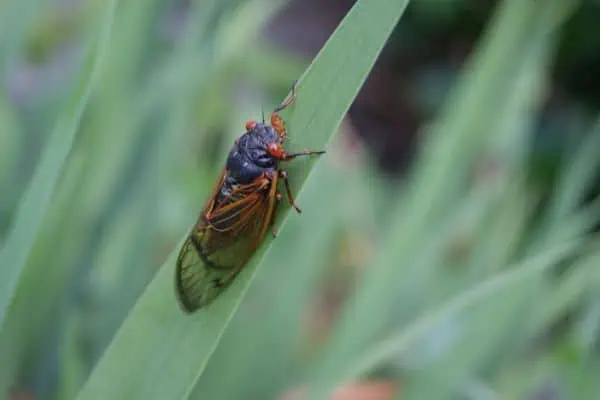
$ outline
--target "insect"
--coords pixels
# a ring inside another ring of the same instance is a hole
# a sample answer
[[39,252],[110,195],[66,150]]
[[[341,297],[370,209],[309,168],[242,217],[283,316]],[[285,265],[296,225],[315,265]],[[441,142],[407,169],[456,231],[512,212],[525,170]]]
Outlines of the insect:
[[298,213],[302,212],[295,203],[286,171],[280,167],[280,163],[302,156],[323,154],[323,151],[288,152],[282,147],[288,137],[284,122],[278,113],[293,103],[296,97],[296,83],[290,94],[270,115],[270,124],[250,121],[245,124],[245,133],[235,141],[226,161],[226,165],[211,196],[204,207],[195,225],[182,246],[176,263],[176,289],[178,300],[184,311],[190,313],[212,302],[233,280],[250,259],[273,223],[278,203],[282,197],[278,187],[281,179],[289,203]]

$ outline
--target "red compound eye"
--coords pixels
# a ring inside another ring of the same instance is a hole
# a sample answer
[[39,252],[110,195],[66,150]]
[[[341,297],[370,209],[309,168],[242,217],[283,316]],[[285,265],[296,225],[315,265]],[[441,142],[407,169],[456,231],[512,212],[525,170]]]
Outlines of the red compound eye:
[[247,121],[245,125],[246,130],[248,131],[253,130],[257,123],[255,122],[257,121]]

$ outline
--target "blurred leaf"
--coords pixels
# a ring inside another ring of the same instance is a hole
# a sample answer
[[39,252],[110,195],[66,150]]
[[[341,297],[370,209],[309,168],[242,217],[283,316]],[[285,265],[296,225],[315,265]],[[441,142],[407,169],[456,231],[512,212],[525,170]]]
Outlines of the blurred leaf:
[[4,77],[11,64],[15,62],[16,57],[23,48],[23,43],[26,37],[27,30],[30,26],[30,22],[34,19],[35,12],[43,8],[43,2],[39,0],[5,0],[0,5],[0,76]]
[[436,310],[428,312],[389,339],[378,344],[372,348],[366,350],[363,356],[349,365],[341,375],[344,380],[359,377],[375,367],[409,349],[441,323],[450,319],[467,308],[477,304],[485,298],[502,293],[516,285],[523,285],[526,279],[533,279],[545,270],[554,265],[560,260],[577,250],[580,244],[578,240],[555,248],[508,268],[506,272],[499,273],[477,284],[472,288],[461,293]]
[[57,399],[71,399],[75,397],[85,379],[84,371],[86,370],[81,353],[78,347],[79,343],[78,339],[82,326],[82,320],[75,314],[70,316],[69,320],[65,323],[64,330],[60,347],[61,352],[60,357],[61,361],[60,368],[61,372]]
[[558,5],[550,7],[546,4],[508,0],[500,4],[491,24],[453,92],[447,100],[440,116],[430,128],[415,168],[406,188],[406,193],[399,206],[386,242],[374,265],[364,277],[353,298],[349,300],[319,363],[310,370],[311,398],[325,398],[343,378],[339,373],[358,353],[381,335],[386,326],[400,324],[390,317],[401,312],[414,310],[414,295],[422,289],[416,284],[424,273],[423,258],[430,257],[430,264],[441,257],[436,254],[428,254],[428,242],[440,229],[440,223],[463,199],[475,161],[493,133],[507,121],[497,119],[499,110],[508,113],[514,92],[522,82],[519,72],[530,61],[545,54],[545,37],[555,28],[563,9]]
[[595,127],[587,134],[584,140],[575,152],[569,156],[565,162],[557,183],[551,196],[547,214],[544,217],[539,230],[536,245],[543,246],[556,241],[560,241],[584,233],[595,225],[600,218],[597,206],[597,201],[580,210],[585,197],[597,178],[600,165],[600,159],[597,155],[597,150],[600,146],[600,120],[598,120]]
[[6,93],[0,89],[0,190],[3,194],[0,204],[0,218],[2,218],[2,213],[12,206],[12,204],[18,193],[14,193],[17,187],[11,186],[17,178],[16,170],[18,157],[20,154],[22,142],[22,129],[21,124],[16,114],[16,107],[9,99]]
[[[58,120],[32,179],[21,200],[12,229],[0,253],[0,317],[0,358],[4,360],[12,359],[6,354],[11,345],[6,342],[4,322],[23,268],[49,205],[54,190],[78,129],[79,123],[106,52],[117,1],[110,1],[101,17],[98,36],[92,38],[98,45],[88,46],[92,50],[79,76],[79,82]],[[5,393],[11,379],[10,374],[15,372],[3,367],[0,378],[0,393]]]

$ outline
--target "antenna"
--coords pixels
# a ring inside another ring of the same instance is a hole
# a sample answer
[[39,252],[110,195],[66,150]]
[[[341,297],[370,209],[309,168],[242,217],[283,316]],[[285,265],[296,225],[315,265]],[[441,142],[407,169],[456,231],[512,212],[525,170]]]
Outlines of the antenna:
[[263,104],[261,104],[261,108],[262,120],[263,126],[265,123],[265,117],[264,108]]

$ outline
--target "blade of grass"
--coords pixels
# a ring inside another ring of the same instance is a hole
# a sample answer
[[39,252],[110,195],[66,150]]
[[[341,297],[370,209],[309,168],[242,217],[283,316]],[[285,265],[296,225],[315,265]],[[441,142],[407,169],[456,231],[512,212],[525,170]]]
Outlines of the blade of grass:
[[[173,265],[175,252],[165,264],[139,300],[79,395],[79,399],[134,398],[157,399],[174,399],[185,398],[189,395],[220,340],[224,331],[242,299],[266,250],[265,263],[272,257],[268,247],[279,244],[275,241],[267,244],[224,294],[208,308],[191,317],[184,316],[177,306],[173,291]],[[302,79],[289,125],[293,148],[323,148],[330,139],[360,88],[407,3],[394,0],[359,0],[339,26]],[[297,192],[308,175],[314,160],[296,162],[293,167],[293,182]]]
[[[542,88],[546,82],[546,74],[554,43],[554,37],[538,31],[538,35],[530,37],[530,50],[522,55],[525,61],[515,73],[515,90],[510,94],[502,108],[498,112],[498,128],[491,139],[492,143],[491,153],[484,156],[493,159],[494,170],[491,174],[491,181],[496,181],[496,189],[501,201],[491,206],[488,219],[481,219],[470,259],[468,268],[478,276],[492,272],[506,265],[513,258],[520,243],[528,216],[529,207],[524,180],[528,145],[539,107]],[[488,185],[487,179],[481,184]]]
[[[139,128],[146,121],[138,110],[142,107],[134,94],[135,84],[147,71],[143,67],[149,68],[143,61],[156,38],[152,28],[156,25],[156,16],[164,5],[160,0],[132,0],[124,2],[120,5],[106,59],[100,78],[102,85],[97,88],[93,107],[90,111],[85,133],[85,147],[87,162],[84,166],[86,176],[82,183],[82,188],[77,200],[81,205],[81,220],[94,220],[108,208],[115,209],[110,206],[119,202],[114,200],[123,181],[130,172],[132,161],[140,150],[137,145],[145,130]],[[105,162],[109,156],[112,162]]]
[[600,254],[597,250],[586,257],[572,264],[558,283],[549,287],[546,296],[540,296],[541,298],[538,305],[538,309],[524,329],[528,332],[537,333],[543,332],[551,323],[565,317],[568,312],[573,310],[581,304],[584,296],[594,292],[600,284],[600,271],[597,266],[600,265]]
[[508,290],[517,284],[521,284],[525,280],[535,277],[548,268],[554,265],[561,259],[575,252],[581,245],[581,240],[569,242],[546,251],[506,269],[509,270],[497,274],[476,285],[472,288],[461,293],[436,310],[427,313],[389,339],[379,343],[368,350],[341,373],[341,379],[348,381],[365,374],[377,366],[407,350],[438,325],[486,298]]
[[[48,332],[59,328],[61,319],[56,317],[62,313],[65,298],[84,287],[88,283],[84,280],[96,255],[96,244],[101,243],[103,218],[110,220],[115,204],[119,205],[118,185],[101,185],[98,171],[109,172],[112,183],[124,177],[122,171],[116,172],[110,168],[122,164],[122,159],[129,155],[118,151],[127,148],[131,135],[127,127],[134,124],[135,116],[130,115],[126,107],[120,108],[122,126],[113,125],[115,119],[108,118],[106,110],[117,104],[130,93],[130,86],[122,83],[131,80],[130,76],[122,77],[138,67],[138,59],[144,57],[140,49],[147,49],[153,37],[147,33],[155,25],[151,15],[155,13],[157,0],[136,0],[109,6],[113,9],[118,8],[111,23],[110,36],[103,39],[102,66],[95,75],[94,81],[102,83],[93,87],[93,100],[86,110],[74,145],[69,154],[60,176],[60,184],[55,188],[51,204],[22,274],[5,324],[10,326],[12,339],[5,340],[16,354],[20,363],[30,362],[31,358],[40,356],[38,344]],[[86,38],[79,44],[82,49],[92,50],[98,35],[99,18],[106,13],[108,2],[91,3],[82,14],[81,32],[76,33]],[[81,293],[77,293],[79,306],[83,305]],[[93,59],[85,59],[88,70]],[[36,304],[35,310],[30,310],[31,304]],[[121,90],[112,90],[117,85]]]
[[[145,287],[155,271],[151,268],[129,268],[134,262],[148,264],[153,236],[156,232],[156,220],[147,216],[155,214],[158,203],[169,179],[169,167],[177,157],[177,147],[182,141],[185,134],[190,131],[188,124],[191,104],[199,83],[205,79],[192,80],[174,96],[167,99],[168,94],[162,92],[164,104],[170,114],[163,120],[157,119],[153,127],[157,132],[149,135],[149,129],[142,127],[150,118],[151,110],[138,102],[133,103],[134,112],[121,114],[118,118],[125,117],[131,121],[127,133],[117,131],[122,139],[125,135],[128,139],[126,144],[115,140],[109,140],[114,151],[120,145],[129,149],[124,155],[119,174],[108,174],[113,179],[127,177],[131,161],[139,151],[141,135],[147,137],[149,150],[140,162],[135,176],[127,186],[128,195],[115,208],[116,215],[103,222],[111,232],[102,237],[104,243],[91,273],[95,276],[103,276],[111,278],[98,280],[88,301],[93,304],[100,304],[96,317],[92,318],[94,343],[88,351],[93,354],[92,358],[97,360],[107,346],[130,309]],[[210,44],[202,38],[208,22],[214,17],[214,1],[201,0],[191,4],[189,20],[171,58],[176,63],[187,64],[189,55],[196,53],[196,48],[203,48]],[[148,14],[143,1],[130,11],[138,31],[147,30],[153,19]],[[210,73],[210,66],[203,70],[197,70],[198,76],[205,77]],[[126,71],[135,69],[136,57],[127,63]],[[110,92],[105,101],[110,102],[113,97],[122,97],[116,92]],[[123,72],[114,71],[115,78],[122,79]],[[90,186],[98,184],[91,179]],[[82,310],[83,313],[89,314],[89,310]],[[159,110],[155,103],[153,110]],[[118,185],[122,192],[124,185]]]
[[588,134],[577,150],[567,160],[552,195],[548,211],[543,220],[535,242],[532,247],[538,246],[542,247],[548,245],[553,241],[559,241],[565,238],[572,237],[589,229],[596,223],[597,218],[588,218],[592,215],[587,215],[583,218],[575,218],[583,212],[578,210],[587,191],[593,183],[598,174],[598,167],[600,163],[600,159],[597,155],[597,150],[600,146],[600,117],[595,126]]
[[106,44],[109,37],[116,5],[116,1],[112,1],[107,5],[105,13],[102,18],[101,30],[98,37],[98,44],[94,49],[82,71],[79,83],[68,104],[63,114],[59,117],[49,143],[36,170],[35,174],[26,192],[23,196],[12,230],[0,253],[0,263],[4,275],[0,282],[0,324],[1,324],[9,304],[22,267],[26,260],[48,205],[65,160],[68,155],[82,115],[106,50]]
[[556,192],[553,197],[554,200],[551,208],[550,217],[555,219],[568,214],[576,209],[584,198],[587,190],[599,173],[600,161],[596,150],[600,148],[600,119],[598,119],[594,127],[587,136],[575,153],[570,159],[561,176]]
[[[18,149],[24,133],[21,129],[21,123],[5,83],[0,89],[0,191],[3,195],[0,205],[0,219],[4,212],[11,211],[18,199],[22,186],[17,186],[14,174],[14,168],[19,154]],[[5,81],[11,79],[6,76],[10,71],[11,63],[14,63],[26,35],[26,31],[34,17],[34,11],[40,8],[40,0],[13,0],[3,2],[0,6],[0,77]]]
[[[56,185],[76,134],[81,118],[105,55],[114,17],[117,1],[113,0],[107,3],[106,8],[99,21],[99,31],[92,34],[94,46],[90,46],[91,51],[81,71],[78,83],[57,122],[32,179],[21,200],[12,229],[0,253],[0,270],[2,275],[0,281],[0,336],[5,332],[4,321],[11,302],[22,271],[51,200]],[[3,368],[0,378],[0,393],[5,393],[10,379],[7,375],[9,368]],[[1,337],[0,358],[7,360],[4,354],[10,347]]]
[[433,126],[431,134],[426,140],[405,197],[393,219],[393,227],[388,234],[387,242],[380,255],[359,286],[354,298],[350,299],[319,363],[311,368],[311,398],[325,398],[339,382],[337,374],[357,353],[380,335],[388,322],[387,314],[396,312],[403,299],[398,299],[399,293],[410,292],[414,274],[418,274],[418,259],[430,238],[439,227],[439,221],[460,201],[475,159],[497,122],[497,110],[503,110],[519,82],[517,73],[527,61],[525,57],[538,43],[529,39],[550,33],[554,27],[556,18],[554,13],[559,6],[546,10],[546,5],[508,0],[501,4],[486,35],[479,45],[455,90],[445,104],[442,114]]
[[[16,196],[15,192],[18,192],[18,186],[15,191],[16,176],[15,169],[18,164],[17,161],[20,154],[21,143],[23,139],[23,132],[21,122],[18,117],[17,109],[2,88],[0,88],[0,188],[0,193],[2,193],[2,198],[0,201],[0,219],[4,217],[4,213],[8,214],[8,210],[12,209]],[[3,236],[4,232],[0,231],[0,235]]]

